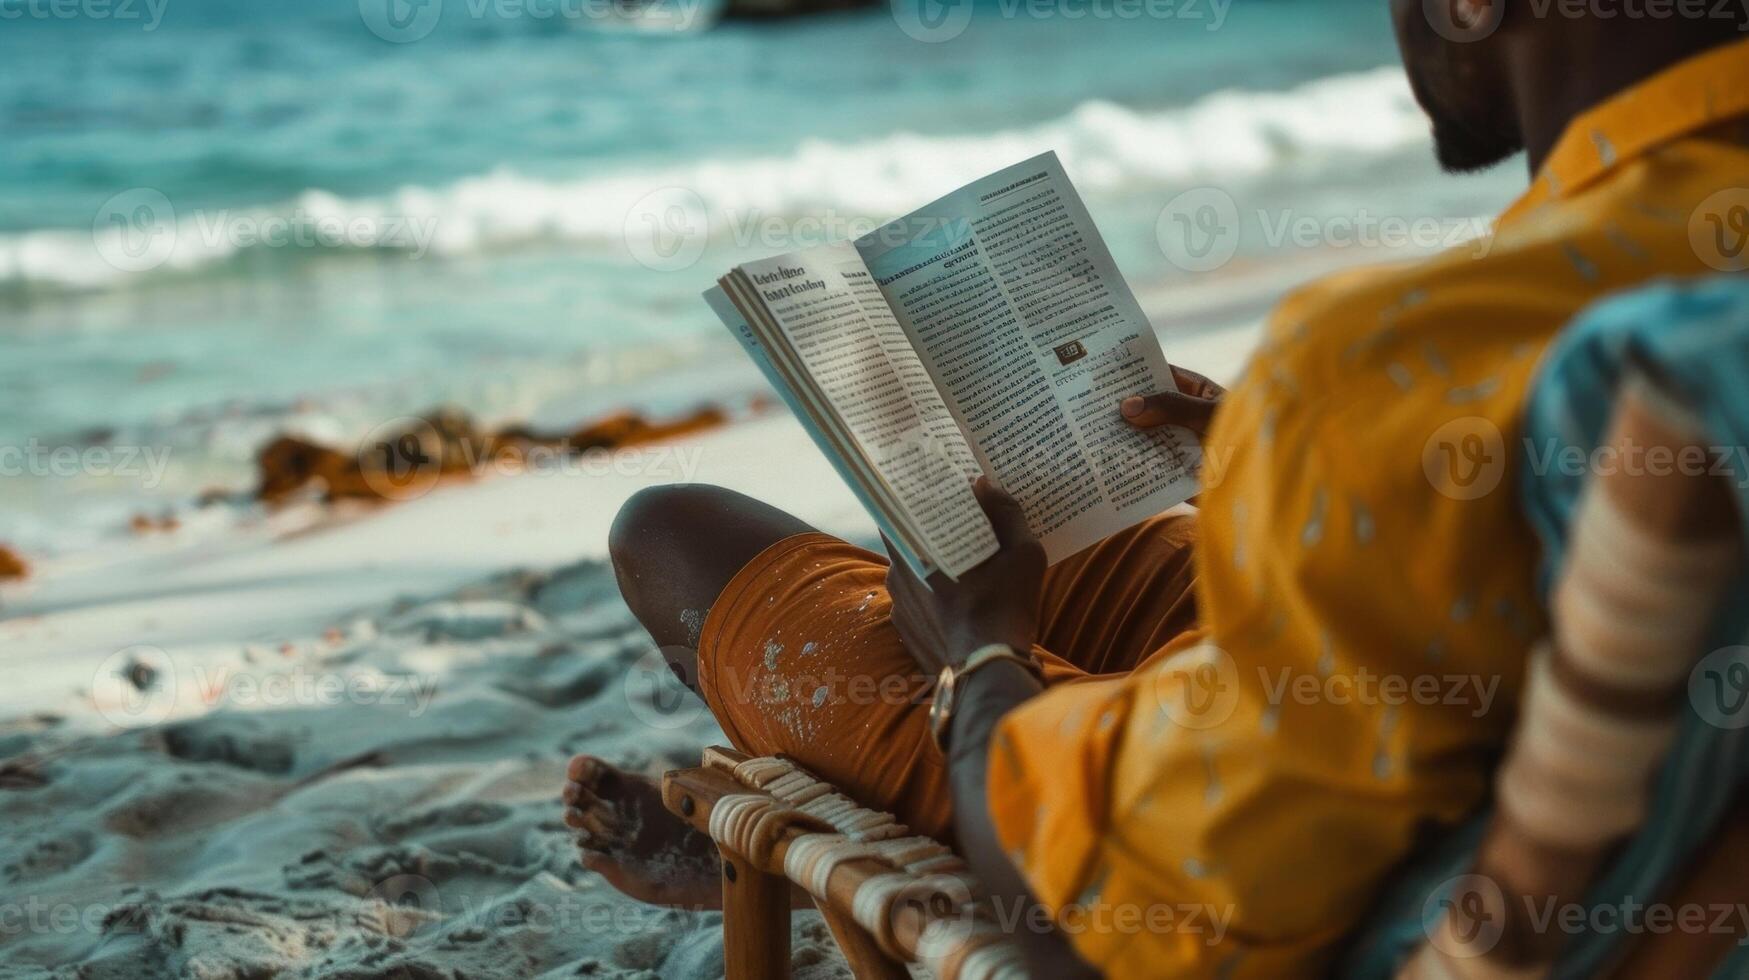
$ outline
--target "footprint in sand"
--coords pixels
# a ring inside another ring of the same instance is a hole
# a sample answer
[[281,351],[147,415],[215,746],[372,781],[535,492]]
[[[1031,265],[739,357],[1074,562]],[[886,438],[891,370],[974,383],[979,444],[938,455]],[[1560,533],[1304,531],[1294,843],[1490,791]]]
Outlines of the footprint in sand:
[[527,699],[548,708],[561,708],[592,700],[603,691],[619,672],[619,657],[604,656],[599,648],[583,652],[566,646],[525,661],[529,669],[504,675],[495,683],[499,689]]
[[158,737],[166,754],[190,762],[217,762],[238,768],[269,775],[285,775],[293,769],[296,752],[283,731],[268,731],[259,721],[227,715],[215,715],[163,728]]
[[257,810],[277,797],[277,791],[263,780],[212,769],[198,777],[191,773],[158,773],[141,779],[133,790],[103,813],[102,825],[109,830],[137,840],[151,840],[225,822],[245,813]]
[[512,815],[513,811],[509,806],[490,802],[466,802],[457,804],[441,805],[386,819],[375,828],[379,836],[391,840],[398,840],[430,830],[446,830],[486,826],[500,822]]
[[82,864],[95,852],[94,836],[85,830],[70,833],[43,837],[17,842],[19,846],[0,849],[0,879],[10,884],[38,881],[64,873]]
[[382,625],[388,633],[423,633],[429,642],[443,640],[471,641],[496,638],[522,633],[549,632],[549,625],[541,613],[520,604],[502,600],[479,599],[460,601],[441,601],[424,604],[392,618]]

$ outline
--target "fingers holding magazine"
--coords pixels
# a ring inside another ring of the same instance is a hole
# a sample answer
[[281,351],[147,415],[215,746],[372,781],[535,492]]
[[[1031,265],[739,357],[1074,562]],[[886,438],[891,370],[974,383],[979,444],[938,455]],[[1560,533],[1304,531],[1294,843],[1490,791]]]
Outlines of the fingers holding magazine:
[[1205,436],[1225,391],[1223,387],[1199,373],[1174,365],[1171,369],[1178,390],[1126,397],[1120,407],[1123,418],[1131,425],[1143,430],[1175,425],[1190,430],[1200,438]]

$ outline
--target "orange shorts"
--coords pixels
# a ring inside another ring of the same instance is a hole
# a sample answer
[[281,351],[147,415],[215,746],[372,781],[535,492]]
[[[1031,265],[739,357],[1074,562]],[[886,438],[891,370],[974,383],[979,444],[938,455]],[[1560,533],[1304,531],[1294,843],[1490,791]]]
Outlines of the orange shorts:
[[[788,756],[866,805],[893,812],[919,834],[951,836],[951,798],[942,759],[928,735],[927,715],[932,681],[908,655],[890,621],[885,557],[816,531],[790,537],[769,547],[733,577],[709,612],[699,643],[699,685],[704,698],[732,744],[744,753]],[[1193,568],[1194,516],[1177,514],[1155,517],[1049,568],[1040,600],[1040,635],[1036,648],[1047,685],[1128,672],[1196,623]]]

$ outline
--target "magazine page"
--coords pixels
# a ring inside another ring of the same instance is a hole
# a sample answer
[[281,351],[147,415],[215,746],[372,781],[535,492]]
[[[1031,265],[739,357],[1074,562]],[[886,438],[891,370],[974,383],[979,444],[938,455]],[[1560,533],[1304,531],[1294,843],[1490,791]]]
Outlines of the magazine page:
[[1191,434],[1177,428],[1138,431],[1124,423],[1117,408],[1123,397],[1175,388],[1158,340],[1054,154],[1044,154],[981,179],[859,239],[855,246],[991,476],[1020,502],[1052,561],[1059,560],[1195,494],[1194,463],[1199,450]]
[[754,292],[809,379],[837,416],[899,505],[907,522],[917,529],[925,557],[949,576],[957,576],[996,552],[995,534],[972,492],[970,482],[982,469],[933,381],[853,246],[842,243],[743,265],[735,271],[741,285]]
[[878,480],[854,446],[847,449],[827,430],[831,427],[816,417],[820,407],[808,404],[805,397],[783,378],[745,317],[736,308],[722,288],[713,286],[703,294],[707,303],[736,339],[864,508],[902,559],[922,576],[932,567],[910,542],[910,534],[895,522],[887,507],[872,494],[870,488],[878,485]]

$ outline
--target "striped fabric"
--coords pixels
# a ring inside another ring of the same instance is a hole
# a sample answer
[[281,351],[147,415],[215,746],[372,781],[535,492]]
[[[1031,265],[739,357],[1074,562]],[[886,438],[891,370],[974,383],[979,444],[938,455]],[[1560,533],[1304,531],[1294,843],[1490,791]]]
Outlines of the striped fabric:
[[[1516,448],[1522,503],[1545,548],[1542,580],[1546,592],[1555,589],[1570,559],[1586,546],[1573,540],[1595,451],[1604,445],[1624,377],[1644,371],[1693,407],[1711,443],[1724,449],[1721,463],[1741,513],[1749,513],[1749,278],[1736,277],[1691,285],[1667,285],[1605,301],[1577,319],[1550,350],[1528,404],[1524,442]],[[1583,903],[1617,908],[1665,898],[1674,876],[1705,846],[1749,774],[1749,651],[1731,649],[1749,641],[1749,602],[1728,602],[1701,635],[1700,651],[1715,651],[1689,673],[1673,739],[1649,797],[1641,830],[1592,884]],[[1359,936],[1343,973],[1355,977],[1388,977],[1423,943],[1465,886],[1490,814],[1484,814],[1411,867],[1382,902],[1377,920]],[[1573,935],[1549,975],[1558,978],[1595,976],[1624,951],[1631,934],[1619,930]],[[1738,947],[1716,977],[1749,977],[1749,948]],[[1748,595],[1749,582],[1738,575],[1726,594]],[[1736,542],[1740,554],[1749,540]]]

